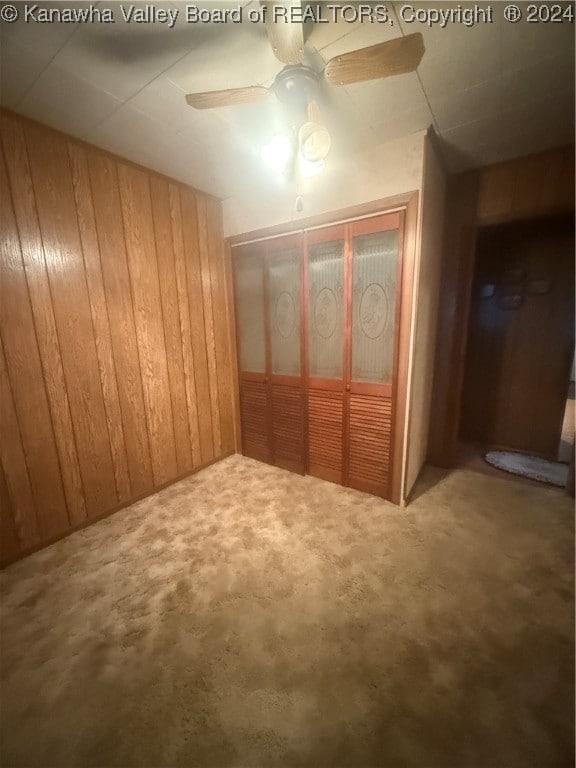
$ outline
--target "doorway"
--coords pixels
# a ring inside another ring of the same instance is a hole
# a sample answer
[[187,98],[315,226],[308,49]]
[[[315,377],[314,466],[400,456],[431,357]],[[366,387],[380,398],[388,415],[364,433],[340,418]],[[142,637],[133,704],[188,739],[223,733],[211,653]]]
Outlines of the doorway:
[[560,446],[574,351],[574,223],[572,218],[561,217],[487,227],[480,230],[477,239],[475,271],[472,289],[460,424],[461,456],[493,449],[516,451],[556,461]]

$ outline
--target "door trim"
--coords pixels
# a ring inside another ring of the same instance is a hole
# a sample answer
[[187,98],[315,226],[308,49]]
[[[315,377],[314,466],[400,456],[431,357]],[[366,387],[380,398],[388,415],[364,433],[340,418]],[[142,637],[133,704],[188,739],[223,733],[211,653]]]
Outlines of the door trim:
[[397,195],[314,216],[296,220],[231,236],[227,239],[231,246],[235,247],[240,245],[277,237],[296,232],[312,230],[316,228],[337,225],[360,219],[407,209],[414,199],[418,200],[419,190],[411,190],[411,191]]

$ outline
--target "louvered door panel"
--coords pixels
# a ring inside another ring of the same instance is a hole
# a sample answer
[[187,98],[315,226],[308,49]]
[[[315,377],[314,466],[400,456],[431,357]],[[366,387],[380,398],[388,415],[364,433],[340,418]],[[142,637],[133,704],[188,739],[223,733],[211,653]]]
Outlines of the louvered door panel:
[[274,464],[285,469],[303,474],[305,469],[304,462],[304,424],[302,394],[300,387],[283,386],[272,384],[273,456],[274,454]]
[[348,485],[367,492],[386,497],[388,492],[390,472],[390,458],[392,411],[392,398],[375,397],[352,394],[349,397],[349,426]]
[[264,382],[244,380],[240,383],[242,441],[243,455],[265,462],[271,461],[268,421],[268,387]]
[[267,272],[266,277],[267,299],[267,330],[269,341],[269,372],[271,407],[271,433],[273,461],[275,465],[291,471],[303,474],[305,470],[304,419],[302,384],[301,294],[301,236],[297,234],[271,240],[267,246]]
[[338,483],[343,483],[343,393],[335,391],[309,390],[308,395],[308,473],[317,477]]
[[265,289],[264,250],[261,244],[256,243],[240,247],[235,253],[234,265],[235,308],[238,351],[240,402],[240,412],[242,439],[242,451],[244,455],[265,462],[272,462],[272,455],[270,435],[270,415],[269,388],[267,370],[267,348],[265,314]]
[[235,259],[243,451],[246,455],[286,468],[388,498],[398,495],[392,476],[393,439],[392,418],[395,402],[401,303],[397,295],[402,283],[402,253],[404,213],[397,211],[247,244],[238,248]]

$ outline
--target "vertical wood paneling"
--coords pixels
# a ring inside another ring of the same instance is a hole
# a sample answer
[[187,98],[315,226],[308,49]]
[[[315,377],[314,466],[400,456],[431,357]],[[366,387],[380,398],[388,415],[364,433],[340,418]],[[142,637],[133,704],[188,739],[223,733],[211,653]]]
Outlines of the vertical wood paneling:
[[118,503],[111,454],[87,289],[66,142],[59,137],[31,126],[27,131],[27,141],[47,270],[65,378],[76,441],[76,445],[88,514],[93,515]]
[[71,165],[80,236],[82,245],[91,312],[109,435],[118,499],[121,503],[126,501],[132,496],[122,421],[120,403],[112,347],[112,342],[101,267],[86,151],[79,146],[69,142],[68,147]]
[[[38,523],[30,479],[23,448],[22,441],[2,344],[0,338],[0,460],[7,473],[6,490],[10,497],[10,515],[13,524],[11,528],[19,546],[32,546],[38,542],[41,534]],[[2,534],[5,528],[10,528],[9,524],[3,520],[8,514],[7,508],[2,511]],[[8,558],[12,550],[11,544],[4,554]],[[8,529],[7,535],[12,535]]]
[[223,235],[220,204],[212,198],[207,198],[207,220],[210,258],[211,286],[213,309],[219,403],[220,429],[222,450],[226,452],[234,450],[235,443],[234,432],[234,416],[233,407],[234,399],[232,365],[233,358],[230,347],[230,320],[228,308],[225,266],[225,254],[223,244]]
[[154,480],[156,485],[161,485],[177,475],[176,453],[160,295],[148,177],[143,171],[120,163],[118,169],[125,235],[135,320]]
[[17,557],[20,549],[15,523],[15,515],[8,489],[2,464],[0,461],[0,563],[9,561]]
[[[566,402],[567,385],[574,349],[574,226],[572,216],[547,222],[525,222],[486,230],[479,234],[471,306],[462,402],[460,436],[484,446],[515,450],[556,460]],[[513,294],[520,295],[522,304],[514,309],[502,309],[503,298]],[[532,293],[530,287],[534,280],[547,283],[544,294]],[[488,283],[495,286],[495,294],[479,299],[481,288]],[[507,284],[509,273],[518,270],[519,282]]]
[[478,224],[482,224],[525,219],[559,213],[569,213],[574,211],[574,146],[560,148],[537,154],[508,161],[464,174],[476,178],[479,190],[475,217]]
[[[3,421],[1,435],[4,455],[14,452],[15,474],[10,474],[8,488],[19,492],[13,501],[13,507],[23,510],[21,538],[25,544],[34,543],[38,535],[30,508],[27,492],[22,486],[24,473],[18,454],[15,423],[10,411],[8,394],[11,389],[17,421],[21,437],[37,513],[40,536],[47,538],[65,530],[69,524],[56,447],[38,347],[14,215],[8,194],[0,194],[0,270],[2,274],[0,281],[0,332],[6,357],[8,372],[3,388],[2,407]],[[0,153],[0,188],[7,190],[8,186],[3,158]],[[9,462],[3,465],[7,471],[13,468]]]
[[451,467],[455,465],[458,446],[465,355],[477,233],[482,226],[574,213],[574,145],[548,151],[532,157],[523,157],[456,176],[450,179],[443,247],[443,266],[438,334],[435,353],[434,406],[431,417],[428,460],[438,466]]
[[189,472],[193,467],[187,404],[178,294],[171,226],[168,182],[152,176],[150,183],[158,268],[166,350],[176,445],[176,455],[179,474]]
[[171,183],[169,189],[170,213],[174,252],[176,283],[177,287],[181,337],[186,396],[193,464],[198,467],[202,462],[200,444],[198,411],[195,378],[189,304],[188,298],[187,275],[183,237],[182,220],[179,188]]
[[0,109],[0,503],[0,565],[142,495],[234,450],[237,410],[230,353],[229,316],[220,205],[216,200]]
[[203,302],[200,258],[198,244],[198,228],[196,216],[196,196],[192,190],[181,189],[181,202],[184,250],[187,278],[192,343],[195,371],[195,379],[197,399],[201,457],[203,463],[214,459],[214,449],[212,419],[212,412],[206,343]]
[[[69,518],[72,523],[82,522],[86,517],[86,508],[67,391],[65,383],[60,350],[41,237],[36,212],[36,204],[22,124],[13,119],[2,116],[1,126],[2,140],[6,156],[9,180],[2,180],[2,189],[11,190],[17,227],[19,232],[22,257],[33,317],[51,419],[50,432],[53,430],[57,453],[56,461],[49,466],[61,479],[65,493]],[[18,300],[18,306],[25,300],[23,292]],[[65,525],[64,517],[57,529]],[[55,496],[54,504],[60,503]],[[17,264],[15,268],[20,270],[21,266]]]
[[89,152],[89,165],[104,284],[112,333],[112,345],[114,356],[131,485],[133,495],[139,496],[151,491],[153,487],[151,464],[135,328],[120,203],[115,164],[111,159],[98,153]]
[[231,404],[233,416],[232,420],[234,442],[233,447],[236,452],[241,452],[241,436],[240,397],[239,374],[237,362],[238,358],[238,348],[236,330],[237,324],[234,300],[234,291],[232,257],[232,251],[229,243],[225,246],[224,261],[224,271],[226,294],[226,305],[228,309],[228,340],[230,352],[230,360],[232,371],[232,378],[233,400]]
[[204,195],[196,194],[196,209],[198,225],[198,247],[200,259],[202,293],[204,312],[204,322],[210,396],[214,452],[217,456],[221,450],[221,442],[218,383],[218,379],[216,363],[216,344],[215,337],[210,266],[210,258],[208,238],[208,225],[206,199]]

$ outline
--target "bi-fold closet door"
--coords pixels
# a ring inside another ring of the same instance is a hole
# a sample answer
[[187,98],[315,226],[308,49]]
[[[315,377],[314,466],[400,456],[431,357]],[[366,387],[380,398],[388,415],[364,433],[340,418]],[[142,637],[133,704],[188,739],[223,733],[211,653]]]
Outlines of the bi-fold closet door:
[[302,235],[293,235],[245,245],[234,250],[234,273],[242,442],[243,454],[300,473],[305,471],[303,366],[301,309],[302,291]]
[[313,475],[385,497],[391,495],[393,423],[398,346],[399,316],[402,267],[403,213],[390,213],[306,233],[305,265],[307,366],[306,371],[308,455],[307,472]]
[[234,248],[234,263],[243,453],[248,456],[383,496],[391,497],[393,421],[398,348],[403,229],[403,212],[395,212]]

